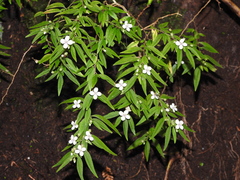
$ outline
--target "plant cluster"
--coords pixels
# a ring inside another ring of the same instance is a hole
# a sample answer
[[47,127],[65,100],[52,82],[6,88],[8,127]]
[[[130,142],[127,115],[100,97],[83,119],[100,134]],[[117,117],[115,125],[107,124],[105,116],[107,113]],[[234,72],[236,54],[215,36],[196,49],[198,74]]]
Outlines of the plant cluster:
[[[47,81],[57,79],[57,90],[60,97],[64,82],[68,79],[76,85],[76,91],[81,95],[66,100],[61,104],[67,104],[66,109],[71,109],[78,112],[76,119],[72,120],[66,128],[71,134],[68,144],[63,151],[68,151],[54,167],[59,166],[58,171],[72,161],[76,164],[80,178],[84,180],[83,171],[84,163],[88,166],[92,173],[97,176],[89,149],[90,146],[95,146],[111,154],[116,155],[100,138],[94,135],[94,128],[111,133],[116,133],[128,140],[132,133],[136,138],[128,148],[130,150],[143,145],[146,160],[149,160],[149,155],[152,147],[156,148],[157,152],[163,157],[170,141],[176,142],[179,135],[188,141],[184,130],[192,131],[181,119],[182,115],[173,100],[174,98],[164,93],[164,89],[168,84],[173,83],[176,77],[187,74],[193,77],[193,83],[195,91],[199,84],[202,72],[215,71],[220,65],[211,57],[203,53],[207,51],[214,53],[218,53],[212,46],[198,39],[204,35],[193,29],[187,29],[185,33],[180,29],[171,29],[168,24],[155,22],[148,26],[144,27],[121,5],[114,1],[110,3],[105,1],[104,3],[96,0],[75,0],[65,4],[58,2],[47,5],[45,11],[37,12],[35,16],[46,16],[46,20],[31,27],[31,32],[27,37],[34,36],[32,43],[42,44],[44,56],[37,62],[45,67],[43,71],[36,78],[45,76]],[[107,105],[111,111],[103,116],[99,113],[93,114],[92,106],[96,100]],[[101,84],[108,83],[112,88],[107,92]],[[116,74],[110,74],[109,71],[114,65]]]

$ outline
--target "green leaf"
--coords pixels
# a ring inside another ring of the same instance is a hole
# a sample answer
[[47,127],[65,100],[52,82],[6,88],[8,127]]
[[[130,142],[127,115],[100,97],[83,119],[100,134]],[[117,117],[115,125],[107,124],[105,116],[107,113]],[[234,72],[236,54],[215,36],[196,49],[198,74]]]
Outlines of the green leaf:
[[38,40],[38,39],[44,35],[45,34],[41,31],[38,31],[37,35],[36,35],[32,41],[32,44]]
[[222,67],[216,60],[211,57],[207,55],[204,55],[204,59],[207,60],[208,60],[214,65],[218,67],[221,67],[222,69]]
[[98,74],[98,77],[106,81],[113,86],[115,86],[115,82],[108,76],[104,74]]
[[57,88],[58,92],[58,96],[60,96],[62,90],[63,84],[64,83],[63,76],[60,74],[58,74],[58,90]]
[[[51,166],[53,167],[55,167],[59,166],[69,159],[71,156],[71,152],[66,153],[55,165]],[[60,170],[60,169],[59,168],[59,170]],[[58,172],[58,171],[57,170],[57,172]]]
[[137,98],[138,96],[131,88],[130,90],[125,93],[125,94],[127,98],[131,103],[132,105],[133,103],[136,107],[137,108],[139,109],[140,107],[139,108],[140,105]]
[[50,71],[50,69],[48,68],[44,70],[35,77],[36,79],[48,74]]
[[116,34],[115,33],[115,27],[114,29],[112,25],[109,25],[106,30],[106,32],[105,36],[107,45],[111,47],[112,46],[114,45],[114,39]]
[[166,58],[162,52],[157,49],[153,46],[148,46],[145,48],[153,52],[157,55],[161,57],[162,58]]
[[177,47],[176,51],[177,55],[177,70],[179,68],[182,63],[181,64],[182,60],[182,50]]
[[154,78],[164,85],[167,86],[166,82],[164,81],[154,69],[151,70],[153,77],[154,75]]
[[187,57],[189,61],[191,66],[195,69],[195,62],[192,54],[189,50],[185,49],[185,52]]
[[198,87],[200,81],[201,75],[201,70],[198,66],[194,71],[194,78],[193,76],[194,80],[193,78],[194,90],[196,91]]
[[44,14],[46,14],[57,13],[61,11],[60,9],[49,9],[45,11],[44,10]]
[[87,165],[91,171],[94,175],[94,176],[98,178],[98,176],[95,170],[94,166],[90,153],[87,151],[84,152],[84,157],[87,164]]
[[126,139],[128,142],[128,134],[129,134],[128,130],[129,126],[128,127],[128,122],[127,121],[129,120],[125,120],[124,122],[123,120],[123,132]]
[[5,67],[0,63],[0,69],[4,71],[7,71],[7,68]]
[[126,121],[128,122],[128,123],[132,133],[133,133],[134,136],[136,133],[135,129],[135,125],[133,119],[132,118]]
[[124,57],[119,60],[118,61],[113,64],[115,65],[120,65],[129,63],[134,62],[135,62],[139,59],[135,56],[131,55],[131,56]]
[[188,142],[190,142],[190,141],[186,136],[182,130],[178,130],[179,134]]
[[139,146],[143,144],[144,141],[145,143],[146,138],[146,134],[144,134],[144,135],[134,141],[127,149],[127,150],[131,150],[134,149]]
[[121,94],[121,90],[120,92],[119,89],[118,89],[114,87],[113,89],[112,87],[110,94],[109,93],[108,98],[110,101],[115,98]]
[[[164,47],[162,51],[162,54],[165,55],[167,54],[171,47],[173,47],[174,43],[171,41],[169,41]],[[178,47],[177,49],[179,49]]]
[[119,112],[115,111],[114,111],[112,112],[111,112],[104,116],[106,119],[111,119],[116,117],[119,116]]
[[171,134],[171,127],[168,127],[165,134],[165,139],[164,146],[163,150],[165,151],[168,146],[169,142],[170,142]]
[[[99,119],[106,124],[111,128],[118,134],[121,136],[120,131],[119,133],[118,129],[105,117],[111,117],[110,113],[109,112],[108,116],[107,115],[103,116],[99,115],[92,115],[95,117]],[[115,115],[119,116],[117,115],[119,115],[117,111],[117,113],[113,112],[111,112],[115,114],[114,115],[113,117],[117,117]]]
[[[125,70],[125,71],[121,73],[117,79],[118,80],[127,75],[134,71],[136,68],[135,67],[131,67]],[[134,76],[133,75],[133,77],[134,77]]]
[[131,54],[142,50],[142,48],[138,47],[130,47],[130,48],[126,50],[121,52],[123,54]]
[[45,16],[44,12],[40,11],[38,12],[34,15],[34,19],[35,18],[39,16]]
[[19,8],[22,8],[22,5],[21,0],[16,0],[16,2]]
[[118,155],[116,154],[108,148],[105,144],[105,143],[102,142],[97,136],[93,135],[91,136],[95,139],[94,140],[92,143],[99,148],[104,150],[109,153],[115,156]]
[[114,107],[107,97],[103,94],[97,98],[99,99],[99,100],[108,105],[108,107],[109,107],[114,110],[115,108]]
[[184,129],[186,129],[188,131],[192,132],[196,132],[195,131],[191,129],[187,126],[185,124],[183,125]]
[[75,50],[74,46],[71,46],[70,51],[73,59],[77,62],[76,50]]
[[83,164],[82,160],[78,155],[77,160],[77,166],[76,164],[77,168],[77,171],[79,176],[81,180],[84,180],[83,173]]
[[137,76],[132,76],[131,78],[127,83],[127,85],[123,90],[122,94],[126,93],[131,87],[132,89],[132,87],[135,83],[137,79]]
[[117,53],[116,55],[116,52],[113,50],[109,48],[105,47],[106,53],[109,57],[114,58],[115,57],[119,57]]
[[146,160],[147,162],[149,160],[150,150],[150,145],[149,141],[146,141],[145,144],[144,148],[144,152]]
[[208,51],[212,53],[218,53],[218,51],[209,44],[205,42],[198,42],[202,45],[204,46],[202,47],[203,49]]
[[95,69],[93,66],[90,70],[89,68],[89,72],[90,72],[87,76],[88,87],[90,91],[93,87],[95,87],[96,84],[98,80],[98,77],[96,73],[95,74]]
[[162,119],[159,119],[153,131],[151,136],[150,137],[151,140],[161,131],[164,123],[164,118],[160,118]]
[[175,97],[172,97],[165,94],[161,94],[160,98],[161,96],[161,99],[175,99]]
[[83,50],[82,49],[78,44],[74,43],[73,45],[77,53],[80,58],[84,63],[85,64],[87,64],[86,61],[85,55]]
[[63,55],[64,50],[62,46],[63,45],[60,45],[56,47],[53,52],[50,59],[50,64],[52,62],[61,56],[62,53]]
[[82,46],[82,47],[84,51],[91,60],[94,58],[92,57],[90,49],[88,49],[88,48],[85,43],[85,42],[80,39],[76,39],[75,41]]
[[82,107],[87,110],[88,110],[91,105],[93,99],[91,95],[89,94],[87,94],[84,99]]
[[176,143],[177,137],[175,128],[173,126],[172,131],[172,135],[174,143]]
[[12,49],[9,47],[5,46],[1,44],[0,45],[0,49]]
[[80,84],[76,77],[75,76],[71,74],[72,73],[66,70],[64,70],[64,73],[67,75],[68,79],[69,79],[73,82],[78,86],[80,86]]
[[152,140],[153,144],[161,156],[164,157],[164,154],[162,149],[161,146],[157,140],[158,139],[153,138]]
[[152,87],[155,92],[159,91],[158,90],[158,89],[152,77],[147,75],[146,74],[146,78],[150,86]]
[[65,14],[76,14],[80,11],[77,9],[68,9],[63,11],[61,10],[57,11],[61,13],[56,14],[56,16],[62,15]]
[[53,3],[47,6],[46,9],[50,9],[59,7],[64,8],[65,8],[64,4],[63,4],[59,2],[55,3]]
[[72,157],[71,156],[71,152],[69,152],[66,154],[65,155],[59,162],[60,163],[55,164],[53,167],[60,165],[60,166],[57,170],[56,172],[58,172],[63,168],[71,161]]
[[45,54],[39,61],[38,63],[41,64],[47,61],[51,58],[52,54]]

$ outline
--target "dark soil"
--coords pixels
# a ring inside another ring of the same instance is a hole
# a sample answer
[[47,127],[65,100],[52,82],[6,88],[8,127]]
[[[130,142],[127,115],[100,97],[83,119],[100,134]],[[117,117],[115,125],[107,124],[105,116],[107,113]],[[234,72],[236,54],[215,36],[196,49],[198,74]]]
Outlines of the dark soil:
[[[202,39],[214,46],[220,53],[211,55],[224,67],[218,69],[216,73],[208,73],[203,76],[199,90],[194,93],[191,80],[179,80],[168,93],[176,96],[176,102],[181,112],[187,116],[183,119],[196,133],[187,133],[192,142],[179,141],[176,145],[172,145],[165,159],[161,158],[153,151],[149,162],[145,163],[141,148],[131,152],[125,152],[128,144],[120,137],[97,131],[94,132],[108,144],[118,156],[112,156],[94,148],[90,150],[96,166],[99,178],[106,180],[113,179],[117,180],[136,179],[163,180],[167,173],[168,180],[186,179],[207,180],[240,180],[240,174],[240,75],[240,18],[236,17],[226,5],[218,5],[217,1],[212,1],[190,26],[207,36]],[[69,135],[62,128],[75,119],[75,114],[63,110],[64,107],[58,105],[62,100],[72,96],[71,91],[65,88],[63,97],[58,98],[54,82],[47,83],[35,78],[39,70],[33,59],[42,55],[38,47],[34,47],[27,55],[4,101],[0,106],[0,179],[17,180],[74,180],[79,179],[73,164],[58,172],[52,166],[65,154],[60,151],[67,145]],[[24,52],[31,46],[31,39],[24,38],[28,33],[26,26],[18,19],[12,19],[6,16],[3,23],[4,27],[3,44],[12,48],[8,52],[12,56],[8,58],[1,58],[0,62],[5,64],[11,72],[15,72]],[[185,9],[183,28],[194,16],[204,4],[206,0],[196,2],[192,0],[184,0],[180,4],[176,3],[181,9]],[[11,80],[10,76],[1,72],[0,83],[1,98],[3,96]],[[97,179],[85,168],[86,179]],[[159,16],[160,9],[155,8],[151,20]],[[104,107],[98,105],[96,110],[103,113],[107,111]],[[144,15],[142,21],[147,24],[149,23]],[[129,0],[129,9],[135,7]],[[234,1],[240,8],[240,1]],[[166,172],[168,163],[171,168]]]

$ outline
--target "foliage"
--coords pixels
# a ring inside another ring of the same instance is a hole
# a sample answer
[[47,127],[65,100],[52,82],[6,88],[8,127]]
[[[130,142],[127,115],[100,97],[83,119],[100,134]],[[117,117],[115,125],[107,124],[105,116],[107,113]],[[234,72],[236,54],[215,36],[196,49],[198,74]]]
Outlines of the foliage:
[[[37,12],[35,16],[46,16],[46,20],[33,26],[30,33],[27,37],[33,36],[32,43],[43,44],[44,55],[39,61],[45,68],[36,78],[46,77],[46,81],[57,79],[57,90],[60,97],[64,82],[68,79],[74,83],[80,96],[66,100],[61,104],[67,104],[66,109],[71,109],[78,112],[77,118],[66,127],[67,131],[73,133],[64,151],[68,151],[54,167],[59,166],[58,171],[72,161],[75,162],[80,178],[84,180],[83,171],[83,165],[86,164],[93,174],[97,177],[92,158],[88,146],[95,146],[111,154],[116,155],[100,138],[92,134],[93,127],[111,133],[116,133],[124,136],[127,141],[132,133],[136,138],[128,148],[130,150],[143,145],[146,160],[149,160],[149,156],[152,146],[163,157],[170,141],[176,142],[179,135],[187,141],[189,141],[183,130],[193,131],[182,121],[178,119],[183,116],[178,110],[176,105],[172,102],[174,98],[164,94],[164,90],[167,85],[174,82],[177,77],[187,74],[193,77],[193,86],[196,91],[201,78],[202,72],[216,71],[216,67],[222,67],[215,60],[204,52],[218,53],[209,43],[199,41],[203,34],[189,28],[183,35],[182,29],[171,29],[167,23],[154,23],[150,26],[144,27],[121,6],[115,1],[111,4],[94,0],[76,0],[65,4],[58,2],[49,4],[44,11]],[[111,109],[110,113],[102,115],[92,113],[92,105],[95,100],[105,104]],[[107,93],[101,85],[106,83],[110,84],[111,88]],[[113,65],[118,73],[109,75]]]

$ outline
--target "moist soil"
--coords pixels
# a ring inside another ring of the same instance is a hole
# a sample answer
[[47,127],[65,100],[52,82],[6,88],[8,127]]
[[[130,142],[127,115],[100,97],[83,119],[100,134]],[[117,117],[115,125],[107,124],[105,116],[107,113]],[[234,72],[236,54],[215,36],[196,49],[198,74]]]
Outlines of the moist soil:
[[[99,178],[105,180],[123,180],[127,179],[152,180],[186,180],[240,180],[240,174],[240,83],[240,19],[225,5],[212,1],[194,20],[189,26],[206,35],[201,40],[209,43],[218,50],[219,54],[210,54],[224,67],[219,69],[214,73],[207,73],[203,75],[198,91],[194,93],[191,79],[187,78],[178,80],[172,87],[167,89],[168,94],[176,96],[175,100],[180,112],[187,116],[182,119],[196,132],[187,134],[191,141],[187,142],[180,138],[176,145],[172,144],[166,153],[166,158],[161,158],[153,149],[148,163],[145,160],[141,148],[127,152],[125,150],[131,142],[125,142],[124,138],[96,130],[92,132],[105,141],[118,156],[113,156],[94,148],[90,149]],[[76,113],[65,111],[63,106],[59,106],[59,102],[76,95],[69,86],[65,87],[61,97],[57,97],[56,82],[52,81],[47,83],[42,79],[34,79],[40,70],[34,59],[40,58],[42,54],[39,46],[34,46],[27,54],[4,101],[0,106],[0,179],[17,180],[79,180],[74,164],[70,164],[58,173],[52,167],[64,154],[61,150],[67,145],[70,134],[62,129],[76,117]],[[24,38],[28,33],[28,29],[22,19],[12,18],[5,14],[3,18],[4,33],[2,43],[12,48],[6,51],[11,54],[10,58],[0,58],[1,62],[12,72],[16,71],[24,53],[31,46],[31,38]],[[187,24],[207,1],[184,0],[180,3],[171,1],[177,5],[175,10],[184,11],[180,26],[185,27]],[[155,20],[166,12],[162,11],[164,4],[159,8],[152,8],[145,12],[151,15],[143,15],[140,20],[146,25]],[[11,76],[0,72],[0,86],[1,98],[5,93],[12,79]],[[105,114],[108,110],[104,106],[96,104],[96,111]],[[90,180],[96,179],[87,168],[84,169],[85,177]],[[138,6],[131,1],[125,4],[131,10]],[[165,9],[169,10],[169,4],[165,4]],[[235,2],[240,8],[240,2],[236,0]],[[19,12],[22,18],[26,14]]]

